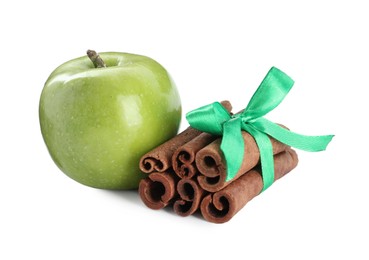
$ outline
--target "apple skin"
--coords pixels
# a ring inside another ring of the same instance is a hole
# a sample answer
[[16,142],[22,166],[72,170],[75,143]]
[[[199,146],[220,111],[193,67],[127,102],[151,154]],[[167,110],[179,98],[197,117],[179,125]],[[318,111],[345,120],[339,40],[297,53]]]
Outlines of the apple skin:
[[49,152],[56,165],[68,176],[78,182],[88,186],[104,189],[136,189],[141,179],[146,176],[139,171],[139,160],[144,154],[177,134],[181,119],[181,100],[177,89],[169,74],[159,63],[148,57],[134,54],[113,52],[99,53],[107,66],[106,68],[96,68],[87,56],[78,58],[64,63],[53,71],[47,80],[41,94],[39,106],[39,118],[42,135]]

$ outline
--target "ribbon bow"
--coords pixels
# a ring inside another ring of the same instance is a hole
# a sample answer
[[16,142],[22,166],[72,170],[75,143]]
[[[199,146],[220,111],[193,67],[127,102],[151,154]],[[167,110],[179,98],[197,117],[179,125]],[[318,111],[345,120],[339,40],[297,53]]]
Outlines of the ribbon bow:
[[268,135],[285,144],[298,149],[313,152],[325,150],[334,135],[314,136],[308,136],[295,133],[284,128],[262,117],[280,104],[293,86],[294,82],[290,77],[273,66],[269,71],[252,97],[244,111],[238,114],[232,115],[218,102],[207,105],[186,113],[186,119],[192,127],[211,134],[223,136],[220,148],[224,155],[226,162],[227,175],[226,180],[228,181],[234,178],[241,166],[244,155],[244,143],[241,131],[243,130],[251,134],[255,140],[260,152],[260,160],[262,169],[263,187],[263,191],[269,187],[274,181],[274,165],[272,145]]

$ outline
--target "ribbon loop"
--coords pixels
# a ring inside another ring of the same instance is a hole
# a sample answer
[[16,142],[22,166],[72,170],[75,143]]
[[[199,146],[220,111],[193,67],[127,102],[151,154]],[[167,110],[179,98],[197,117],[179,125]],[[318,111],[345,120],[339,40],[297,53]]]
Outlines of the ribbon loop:
[[253,95],[248,104],[242,115],[246,121],[261,117],[265,115],[271,111],[280,104],[293,86],[294,82],[290,77],[278,69],[274,67],[272,67],[267,74]]
[[223,131],[223,124],[231,118],[231,116],[227,110],[218,102],[214,102],[214,103],[201,107],[195,110],[191,111],[186,114],[186,118],[192,127],[197,129],[201,131],[216,135],[222,135]]
[[269,187],[274,181],[274,169],[273,150],[269,136],[292,147],[311,152],[324,151],[334,135],[314,136],[308,136],[294,133],[262,117],[278,106],[289,92],[295,82],[287,75],[273,66],[267,74],[250,100],[245,110],[241,113],[233,116],[218,102],[201,107],[186,114],[186,118],[191,126],[201,131],[216,135],[222,135],[221,150],[223,153],[226,161],[227,173],[226,181],[233,179],[237,174],[242,164],[244,157],[244,142],[241,131],[245,131],[251,134],[259,147],[263,181],[264,184],[263,191]]

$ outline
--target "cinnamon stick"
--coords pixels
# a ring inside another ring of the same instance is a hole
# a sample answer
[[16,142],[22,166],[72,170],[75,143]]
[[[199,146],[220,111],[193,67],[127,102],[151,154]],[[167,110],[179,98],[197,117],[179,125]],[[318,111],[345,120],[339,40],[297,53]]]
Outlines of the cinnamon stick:
[[150,174],[147,178],[141,180],[139,184],[139,194],[142,200],[146,206],[152,209],[160,209],[165,207],[172,202],[172,199],[176,196],[177,192],[176,190],[176,186],[178,182],[178,177],[174,173],[170,171],[164,172],[154,172]]
[[192,178],[198,171],[196,165],[194,164],[195,158],[196,153],[201,149],[215,140],[217,136],[206,133],[202,133],[190,141],[178,148],[174,153],[172,159],[172,163],[173,169],[177,175],[181,178]]
[[200,203],[203,197],[209,193],[204,191],[198,184],[195,180],[186,178],[180,180],[177,185],[177,191],[180,198],[174,202],[173,207],[174,212],[181,216],[188,216],[194,213],[199,209]]
[[[189,141],[178,148],[174,153],[172,159],[172,165],[173,169],[177,175],[181,178],[192,178],[198,171],[196,165],[194,164],[195,160],[195,156],[198,151],[218,138],[217,136],[206,133],[202,133],[197,136],[192,140]],[[229,101],[222,101],[221,103],[229,113],[231,113],[232,107]]]
[[[201,134],[202,132],[198,130],[191,127],[189,127],[171,139],[152,150],[142,156],[139,163],[139,167],[142,172],[146,173],[150,173],[155,171],[158,172],[163,172],[167,170],[172,167],[172,158],[173,154],[179,147],[195,138],[197,136]],[[232,107],[229,101],[222,101],[221,103],[229,112],[232,108]]]
[[[221,138],[216,139],[216,140],[197,152],[195,160],[198,169],[200,173],[197,178],[199,185],[204,189],[210,192],[215,192],[222,189],[253,168],[259,163],[260,156],[259,149],[253,137],[248,133],[242,130],[242,134],[244,142],[244,158],[240,169],[236,175],[232,180],[226,182],[226,162],[222,152],[220,151]],[[272,138],[270,138],[272,145],[274,155],[286,150],[288,146]]]
[[[252,199],[262,192],[263,184],[262,178],[259,170],[253,169],[246,173],[223,189],[212,194],[207,195],[202,201],[200,207],[201,212],[205,220],[215,223],[223,223],[228,221]],[[275,181],[282,177],[296,167],[298,163],[298,158],[296,152],[290,148],[274,156],[274,165]]]
[[182,132],[171,139],[152,150],[147,153],[143,156],[141,158],[139,163],[139,167],[142,172],[146,173],[150,173],[155,171],[158,172],[163,172],[167,170],[171,167],[171,159],[174,152],[178,147],[193,139],[202,132],[191,127],[189,127]]

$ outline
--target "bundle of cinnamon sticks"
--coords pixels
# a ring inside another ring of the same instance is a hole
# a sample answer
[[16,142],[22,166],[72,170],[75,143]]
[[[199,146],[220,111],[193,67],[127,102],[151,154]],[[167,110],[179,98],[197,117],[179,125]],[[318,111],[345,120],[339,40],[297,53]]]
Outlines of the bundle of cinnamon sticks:
[[[223,223],[228,221],[252,199],[258,195],[263,190],[263,183],[259,161],[260,157],[259,150],[254,139],[249,133],[242,131],[244,143],[244,158],[240,169],[232,180],[226,182],[226,162],[220,149],[221,137],[198,131],[191,126],[173,138],[144,155],[139,162],[141,171],[148,174],[147,178],[140,181],[139,188],[139,194],[145,205],[152,209],[160,209],[172,205],[174,212],[181,216],[188,216],[199,211],[205,220],[215,223]],[[272,144],[274,157],[274,180],[279,179],[296,167],[298,163],[298,158],[296,152],[288,146],[280,142],[270,138]],[[227,101],[222,101],[222,105],[231,113],[232,105]]]

